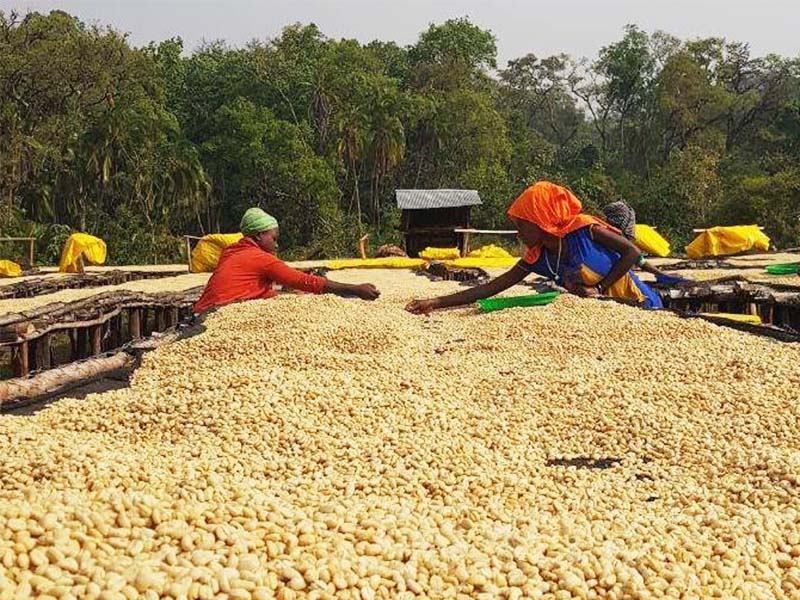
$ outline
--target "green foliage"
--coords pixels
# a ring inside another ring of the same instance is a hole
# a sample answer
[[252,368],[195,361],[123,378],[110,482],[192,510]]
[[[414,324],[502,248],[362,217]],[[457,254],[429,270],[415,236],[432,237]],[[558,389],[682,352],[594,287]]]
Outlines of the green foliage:
[[432,63],[450,65],[456,63],[463,63],[473,68],[483,70],[496,67],[496,39],[489,31],[483,30],[463,17],[459,19],[451,19],[440,25],[431,24],[427,30],[421,34],[417,43],[410,51],[410,58],[412,63]]
[[800,116],[800,60],[772,56],[753,58],[746,44],[713,38],[683,41],[659,31],[650,35],[631,24],[592,61],[575,61],[565,55],[520,57],[497,71],[494,34],[462,18],[431,25],[406,49],[390,41],[329,40],[315,25],[291,25],[275,38],[234,49],[217,40],[187,55],[179,37],[135,49],[116,30],[86,25],[62,11],[24,16],[0,13],[0,199],[0,226],[4,235],[36,235],[39,257],[54,262],[68,233],[79,229],[106,238],[113,263],[181,260],[180,234],[235,230],[245,208],[260,205],[281,219],[283,254],[296,258],[353,254],[358,238],[369,233],[372,246],[400,242],[394,188],[477,188],[485,203],[472,213],[475,226],[506,228],[506,206],[527,185],[544,178],[569,186],[592,212],[621,196],[632,202],[642,220],[660,226],[678,248],[696,226],[759,221],[778,245],[799,244]]

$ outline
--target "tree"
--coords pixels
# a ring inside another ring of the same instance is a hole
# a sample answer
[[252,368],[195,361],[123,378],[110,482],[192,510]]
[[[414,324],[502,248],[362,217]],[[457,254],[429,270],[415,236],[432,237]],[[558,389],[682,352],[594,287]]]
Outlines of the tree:
[[618,127],[619,151],[624,163],[626,156],[626,123],[644,106],[651,88],[655,67],[655,61],[650,52],[650,41],[647,34],[634,25],[628,25],[625,29],[625,35],[621,41],[602,48],[593,69],[604,79],[599,91],[604,98],[604,105],[609,107],[616,117]]

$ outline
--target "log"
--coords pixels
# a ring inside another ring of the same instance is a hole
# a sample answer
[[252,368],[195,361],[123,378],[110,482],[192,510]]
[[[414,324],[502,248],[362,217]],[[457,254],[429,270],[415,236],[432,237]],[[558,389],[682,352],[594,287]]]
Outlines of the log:
[[172,332],[164,335],[156,335],[150,338],[126,345],[125,349],[110,355],[90,358],[46,371],[31,377],[22,377],[0,382],[0,411],[6,410],[39,401],[100,378],[108,373],[133,367],[144,353],[163,345],[176,341],[187,333]]
[[39,397],[78,383],[84,383],[105,373],[124,368],[133,363],[133,357],[126,352],[120,352],[111,356],[95,358],[52,369],[38,374],[31,378],[17,378],[0,383],[0,407],[11,403],[17,403],[21,400]]

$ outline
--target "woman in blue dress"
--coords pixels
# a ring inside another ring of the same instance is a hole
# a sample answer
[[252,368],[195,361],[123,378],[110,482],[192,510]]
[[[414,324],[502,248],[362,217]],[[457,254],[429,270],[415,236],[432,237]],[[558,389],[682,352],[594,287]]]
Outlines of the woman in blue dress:
[[501,292],[520,282],[531,272],[553,279],[572,293],[585,297],[603,295],[646,308],[662,308],[662,303],[658,295],[630,270],[639,261],[640,251],[618,231],[600,219],[581,212],[581,203],[568,189],[546,181],[541,181],[526,189],[509,208],[508,214],[517,226],[519,236],[528,249],[524,257],[506,273],[487,283],[449,296],[413,301],[405,308],[411,312],[419,314],[442,308],[468,304]]

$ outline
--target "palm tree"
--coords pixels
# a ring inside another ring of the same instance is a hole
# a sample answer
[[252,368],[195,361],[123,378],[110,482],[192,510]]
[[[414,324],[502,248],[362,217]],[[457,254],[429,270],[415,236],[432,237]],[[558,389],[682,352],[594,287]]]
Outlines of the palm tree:
[[352,109],[340,120],[339,129],[338,156],[345,166],[347,171],[347,178],[352,180],[352,190],[350,211],[354,202],[356,206],[359,234],[363,234],[362,212],[359,189],[360,177],[360,167],[363,160],[368,139],[368,134],[364,127],[367,117],[357,108]]
[[372,167],[371,186],[371,198],[373,223],[376,227],[380,227],[381,194],[383,182],[387,176],[403,159],[405,147],[405,133],[402,122],[398,114],[398,101],[396,89],[382,87],[377,92],[371,111],[370,151]]

